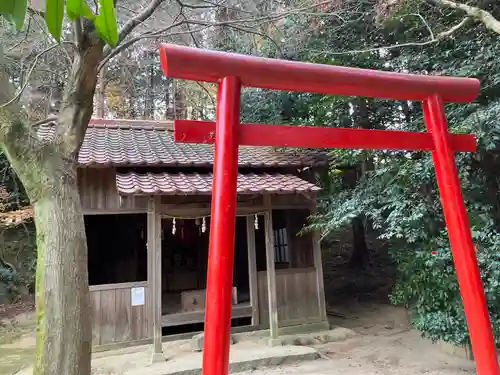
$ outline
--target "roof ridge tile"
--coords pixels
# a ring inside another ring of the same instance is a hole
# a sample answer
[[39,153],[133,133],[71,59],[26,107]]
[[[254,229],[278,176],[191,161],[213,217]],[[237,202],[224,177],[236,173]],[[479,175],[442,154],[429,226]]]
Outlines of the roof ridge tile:
[[[179,172],[175,173],[162,172],[158,173],[148,171],[143,173],[131,172],[116,174],[116,184],[118,192],[123,195],[149,195],[153,194],[172,195],[189,195],[210,194],[212,189],[212,173],[207,173],[203,174],[198,172],[188,173]],[[238,173],[237,192],[240,194],[267,192],[290,194],[298,192],[314,192],[321,189],[315,185],[292,174],[273,173],[275,174],[264,173],[262,174],[250,173],[246,174]]]
[[[174,143],[173,132],[165,127],[153,126],[149,127],[133,126],[129,124],[137,120],[103,120],[99,123],[92,122],[87,130],[79,155],[79,166],[134,166],[195,167],[209,167],[213,165],[213,145]],[[243,146],[239,148],[238,166],[255,168],[262,167],[293,167],[297,168],[317,166],[326,166],[329,162],[329,155],[317,150],[285,151],[278,151],[268,147]],[[37,128],[39,138],[50,141],[55,135],[55,125],[45,124]]]

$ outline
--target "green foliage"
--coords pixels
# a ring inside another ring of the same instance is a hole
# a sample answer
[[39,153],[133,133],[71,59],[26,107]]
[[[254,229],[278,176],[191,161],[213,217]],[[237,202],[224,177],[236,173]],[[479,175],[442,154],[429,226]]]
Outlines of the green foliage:
[[94,20],[95,16],[92,11],[87,4],[85,0],[66,0],[66,11],[69,19],[73,21],[80,17],[85,18],[89,20]]
[[11,302],[18,294],[18,288],[21,284],[21,280],[16,270],[8,265],[0,263],[0,303],[4,303]]
[[[476,77],[481,80],[481,92],[477,100],[469,105],[446,105],[450,131],[457,133],[473,133],[477,136],[478,152],[474,154],[456,154],[456,161],[467,207],[482,278],[498,344],[500,348],[500,202],[498,194],[500,187],[500,72],[500,37],[482,27],[466,27],[455,33],[452,38],[435,43],[422,44],[430,39],[430,28],[435,36],[457,24],[465,17],[461,12],[444,9],[420,2],[410,2],[396,11],[383,14],[386,22],[380,23],[380,9],[374,8],[374,2],[348,1],[342,2],[342,8],[321,9],[326,14],[341,14],[342,20],[338,17],[324,17],[320,22],[315,16],[291,15],[286,19],[283,39],[288,58],[311,62],[417,73]],[[429,337],[459,344],[467,343],[469,338],[446,231],[431,155],[427,153],[345,150],[331,150],[335,162],[324,185],[319,214],[315,216],[313,226],[327,235],[348,225],[354,217],[360,217],[391,245],[391,253],[398,270],[398,281],[392,295],[392,302],[405,305],[413,311],[414,326]],[[243,121],[418,131],[424,130],[421,106],[416,103],[295,93],[280,93],[263,90],[246,90],[242,100]],[[364,171],[354,185],[346,184],[346,177],[337,166],[350,166],[362,170],[367,161],[374,165],[374,170]],[[482,7],[500,19],[500,6],[486,1],[475,1],[471,4]],[[414,42],[418,44],[380,50],[374,47],[401,45]],[[277,54],[270,43],[266,54],[273,56]]]
[[[413,310],[414,326],[433,340],[442,340],[458,344],[467,344],[469,339],[466,323],[455,275],[452,258],[445,232],[442,232],[439,238],[434,239],[435,247],[427,249],[416,250],[412,249],[402,249],[392,252],[399,270],[399,279],[392,296],[392,301],[397,304],[405,304]],[[484,246],[478,245],[477,257],[480,268],[497,345],[500,347],[500,300],[498,296],[500,273],[500,254],[496,251],[492,251],[492,246],[499,247],[500,239],[497,235]]]
[[100,36],[105,42],[111,46],[115,46],[118,42],[118,33],[115,13],[113,0],[99,0],[99,13],[95,19],[94,22],[96,29]]
[[[45,5],[45,19],[48,31],[59,43],[62,35],[65,7],[68,18],[72,21],[76,21],[79,18],[84,18],[93,22],[99,37],[109,45],[114,47],[118,42],[118,29],[113,0],[99,0],[99,11],[96,17],[85,0],[46,0]],[[28,0],[2,0],[0,3],[0,15],[9,21],[14,23],[18,31],[23,27],[27,10]]]
[[15,24],[18,30],[22,28],[24,24],[27,8],[27,0],[15,0],[15,4],[12,13],[12,17]]
[[19,30],[23,27],[25,19],[27,8],[27,0],[2,0],[0,3],[0,14],[9,21],[14,23],[17,29]]
[[14,267],[17,271],[19,282],[18,287],[22,287],[24,292],[34,292],[35,282],[36,258],[36,242],[35,244],[36,233],[34,224],[30,221],[20,225],[7,229],[3,228],[1,234],[0,249],[0,253],[3,259]]
[[45,19],[49,33],[59,42],[61,38],[62,30],[62,25],[64,17],[64,0],[46,0],[45,11]]

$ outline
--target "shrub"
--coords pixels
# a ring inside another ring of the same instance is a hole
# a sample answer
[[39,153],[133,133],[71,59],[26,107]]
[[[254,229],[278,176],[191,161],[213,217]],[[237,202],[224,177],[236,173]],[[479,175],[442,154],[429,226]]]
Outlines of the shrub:
[[[436,246],[421,250],[414,250],[406,249],[392,250],[392,255],[397,265],[399,273],[398,281],[391,297],[392,302],[396,304],[402,304],[410,308],[414,326],[426,336],[433,340],[441,340],[459,345],[469,344],[469,335],[457,281],[451,253],[447,244],[447,239],[444,232],[435,243]],[[497,346],[500,347],[500,255],[498,251],[498,237],[494,236],[486,246],[476,245],[476,253],[484,287]]]
[[19,287],[21,283],[21,279],[19,275],[15,269],[11,266],[6,263],[2,262],[0,265],[0,303],[5,303],[10,302],[18,296],[19,292]]

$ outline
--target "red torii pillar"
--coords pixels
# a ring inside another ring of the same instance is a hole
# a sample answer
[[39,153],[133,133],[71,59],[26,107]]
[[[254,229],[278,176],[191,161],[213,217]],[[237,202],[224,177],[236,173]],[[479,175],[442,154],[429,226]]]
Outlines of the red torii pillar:
[[[479,81],[475,79],[432,76],[423,76],[262,58],[163,44],[160,55],[162,69],[167,76],[180,79],[218,83],[216,123],[196,121],[175,121],[175,141],[191,143],[215,143],[212,206],[207,283],[207,301],[205,319],[205,336],[203,354],[203,375],[224,375],[228,373],[229,341],[232,303],[231,299],[233,271],[238,145],[317,148],[351,148],[431,151],[432,155],[453,257],[467,321],[478,375],[500,375],[489,316],[454,158],[454,152],[473,152],[477,149],[473,135],[455,135],[448,132],[443,102],[465,103],[472,101],[479,92]],[[242,86],[270,89],[309,92],[337,95],[357,96],[422,102],[427,132],[412,132],[284,126],[257,124],[240,124],[240,94]]]

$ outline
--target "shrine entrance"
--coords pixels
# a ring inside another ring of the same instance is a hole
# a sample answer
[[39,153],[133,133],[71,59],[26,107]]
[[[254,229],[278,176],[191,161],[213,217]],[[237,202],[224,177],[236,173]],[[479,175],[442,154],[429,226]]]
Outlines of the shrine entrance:
[[[499,375],[496,350],[467,215],[454,158],[454,152],[474,152],[476,148],[474,136],[449,134],[444,111],[444,102],[464,103],[472,101],[479,92],[479,81],[475,79],[416,75],[286,61],[204,50],[174,45],[163,44],[160,53],[162,69],[171,78],[218,83],[216,123],[179,120],[174,123],[175,142],[194,143],[215,143],[211,215],[207,279],[207,297],[203,359],[203,375],[223,375],[228,373],[229,347],[235,229],[238,146],[264,146],[310,148],[385,149],[392,150],[431,151],[457,275],[468,325],[478,375]],[[270,89],[412,101],[418,101],[422,104],[427,132],[412,132],[268,125],[264,124],[240,124],[240,93],[243,86]],[[270,310],[276,305],[276,291],[269,288],[268,295]],[[277,317],[270,316],[271,338],[276,328]],[[155,350],[161,350],[161,336],[154,334]],[[154,322],[156,332],[158,322]]]

